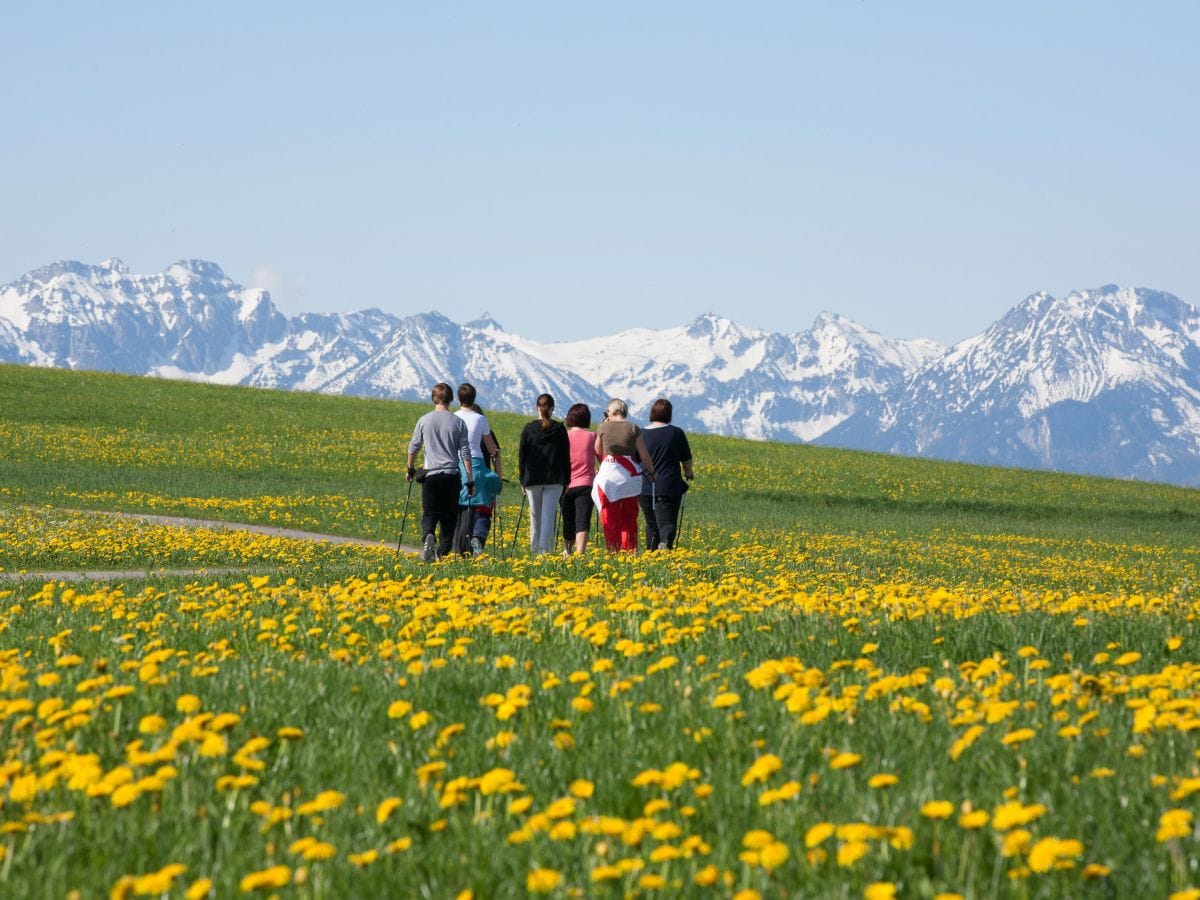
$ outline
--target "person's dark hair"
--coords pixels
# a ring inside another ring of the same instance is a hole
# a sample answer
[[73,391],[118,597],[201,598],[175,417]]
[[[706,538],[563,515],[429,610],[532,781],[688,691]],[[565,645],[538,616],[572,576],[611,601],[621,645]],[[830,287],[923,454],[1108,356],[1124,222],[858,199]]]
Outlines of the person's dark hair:
[[463,383],[458,388],[457,395],[459,404],[464,407],[470,407],[475,403],[477,395],[476,387],[469,383]]
[[483,414],[483,409],[475,402],[473,401],[469,404],[463,404],[465,405],[474,412],[481,415]]
[[438,383],[433,388],[431,393],[432,401],[436,404],[448,404],[452,401],[453,393],[452,389],[447,383]]
[[590,427],[591,421],[591,416],[590,409],[586,404],[580,403],[576,403],[570,407],[564,418],[564,422],[567,427],[573,427],[586,428]]
[[672,421],[673,408],[671,402],[663,398],[659,398],[652,404],[649,414],[649,420],[652,422],[660,422],[668,425]]
[[542,428],[548,428],[551,422],[551,418],[555,405],[553,397],[547,393],[543,393],[537,397],[536,404]]

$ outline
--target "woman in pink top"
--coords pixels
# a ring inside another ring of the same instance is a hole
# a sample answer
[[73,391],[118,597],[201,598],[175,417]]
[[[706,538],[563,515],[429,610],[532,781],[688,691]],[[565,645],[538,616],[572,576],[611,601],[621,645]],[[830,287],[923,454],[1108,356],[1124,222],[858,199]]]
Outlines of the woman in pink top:
[[589,406],[578,402],[569,408],[564,420],[570,447],[570,477],[567,489],[561,497],[560,504],[563,525],[564,555],[584,552],[588,543],[593,505],[591,491],[598,458],[595,452],[595,434],[589,430],[591,419]]

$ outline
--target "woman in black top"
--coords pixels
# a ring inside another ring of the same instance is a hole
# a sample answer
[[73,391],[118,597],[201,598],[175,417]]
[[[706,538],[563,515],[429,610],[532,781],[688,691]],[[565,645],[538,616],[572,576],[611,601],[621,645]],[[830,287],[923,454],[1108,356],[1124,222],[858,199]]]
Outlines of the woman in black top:
[[673,410],[669,400],[660,398],[652,404],[650,412],[650,425],[642,431],[642,437],[651,458],[656,476],[652,489],[650,480],[645,478],[639,502],[646,524],[646,546],[647,550],[672,549],[675,544],[682,498],[694,476],[691,450],[685,432],[670,424]]
[[569,441],[565,427],[551,418],[555,400],[548,394],[541,394],[537,400],[538,418],[528,423],[521,432],[518,449],[518,464],[520,483],[526,494],[530,510],[530,545],[533,553],[551,552],[554,548],[555,514],[561,495],[569,480]]

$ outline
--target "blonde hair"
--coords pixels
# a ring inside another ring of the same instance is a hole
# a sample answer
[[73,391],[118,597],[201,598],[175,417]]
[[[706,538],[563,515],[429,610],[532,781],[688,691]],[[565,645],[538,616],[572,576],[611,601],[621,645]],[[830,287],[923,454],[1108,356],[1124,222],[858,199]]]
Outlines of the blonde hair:
[[607,404],[606,411],[609,416],[617,415],[624,417],[628,417],[628,406],[624,400],[617,398],[611,398]]

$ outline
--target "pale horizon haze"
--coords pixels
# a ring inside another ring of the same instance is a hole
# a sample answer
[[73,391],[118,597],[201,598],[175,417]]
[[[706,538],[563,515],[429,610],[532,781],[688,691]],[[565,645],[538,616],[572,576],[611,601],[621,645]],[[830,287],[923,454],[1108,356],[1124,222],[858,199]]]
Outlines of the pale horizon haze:
[[6,42],[0,63],[4,140],[0,144],[0,285],[54,260],[122,258],[136,272],[160,271],[178,258],[212,259],[239,283],[268,288],[284,313],[382,308],[399,316],[434,309],[462,322],[487,310],[510,331],[543,341],[683,324],[708,311],[775,332],[804,331],[822,309],[840,313],[884,334],[952,343],[980,331],[1027,295],[1115,284],[1160,288],[1200,306],[1196,253],[1200,184],[1199,54],[1200,3],[1014,2],[1002,5],[862,2],[605,4],[211,3],[26,4],[0,12]]

